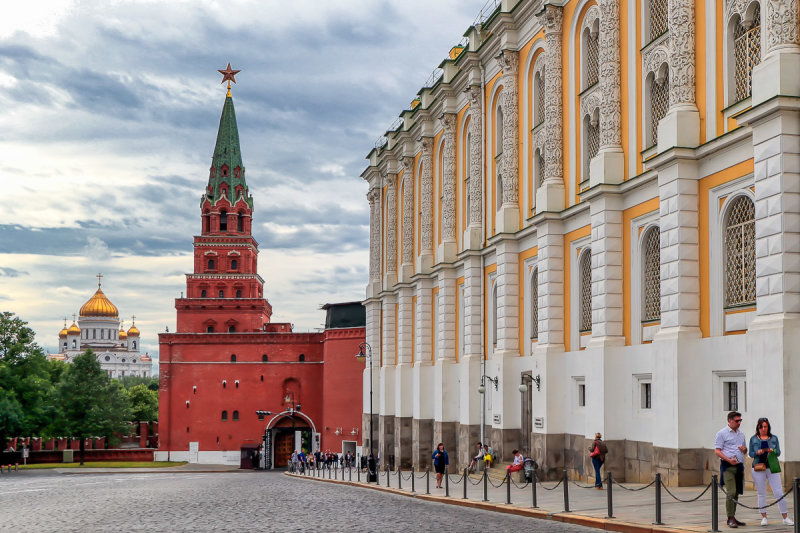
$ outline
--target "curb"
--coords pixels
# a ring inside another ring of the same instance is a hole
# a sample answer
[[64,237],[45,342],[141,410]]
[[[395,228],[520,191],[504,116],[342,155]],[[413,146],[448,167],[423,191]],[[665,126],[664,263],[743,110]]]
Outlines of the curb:
[[516,515],[543,520],[550,520],[598,529],[623,533],[684,533],[694,530],[635,523],[594,517],[572,513],[554,512],[539,509],[516,507],[502,504],[415,493],[393,488],[350,481],[310,477],[284,472],[285,476],[313,481],[318,481],[375,490],[427,501]]

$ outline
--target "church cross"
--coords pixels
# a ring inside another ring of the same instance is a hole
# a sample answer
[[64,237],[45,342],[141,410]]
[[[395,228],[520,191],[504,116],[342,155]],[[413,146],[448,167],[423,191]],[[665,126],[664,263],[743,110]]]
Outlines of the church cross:
[[103,277],[104,276],[100,273],[96,276],[98,279],[98,287],[102,286],[101,285],[101,280]]

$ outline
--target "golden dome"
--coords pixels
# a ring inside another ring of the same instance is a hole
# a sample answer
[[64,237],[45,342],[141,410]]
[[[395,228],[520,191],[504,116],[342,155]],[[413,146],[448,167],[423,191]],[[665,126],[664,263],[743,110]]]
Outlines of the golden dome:
[[68,331],[66,327],[64,327],[59,333],[59,338],[62,338],[67,336],[68,335]]
[[127,338],[127,334],[123,328],[121,327],[118,333],[118,337],[120,340],[125,339]]
[[81,317],[105,317],[118,318],[118,308],[108,299],[99,287],[96,292],[81,308],[79,313]]
[[81,331],[80,329],[74,321],[68,330],[67,329],[67,334],[77,334],[79,335]]
[[132,336],[130,337],[136,336],[137,338],[140,334],[140,331],[136,328],[135,324],[129,328],[127,332],[127,336]]

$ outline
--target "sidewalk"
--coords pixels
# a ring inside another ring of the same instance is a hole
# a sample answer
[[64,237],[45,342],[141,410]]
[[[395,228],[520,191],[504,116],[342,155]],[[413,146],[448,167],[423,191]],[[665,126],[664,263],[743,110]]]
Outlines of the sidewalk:
[[[450,474],[449,498],[445,496],[446,488],[435,489],[435,475],[430,473],[430,495],[426,495],[426,473],[415,473],[415,493],[411,492],[411,472],[403,472],[402,489],[398,489],[398,473],[392,472],[388,481],[386,472],[380,473],[378,485],[364,483],[365,473],[361,473],[362,483],[357,482],[357,473],[354,468],[350,482],[350,473],[345,469],[342,482],[342,470],[337,470],[338,482],[447,503],[560,521],[608,530],[631,532],[691,531],[706,532],[711,530],[711,489],[696,501],[689,503],[677,502],[662,488],[662,525],[655,525],[655,485],[640,491],[628,491],[615,484],[612,492],[614,517],[607,519],[607,490],[597,490],[583,482],[570,482],[568,489],[570,512],[565,512],[563,484],[551,491],[557,482],[545,482],[536,486],[538,509],[532,509],[533,490],[530,484],[513,483],[511,487],[511,505],[506,504],[507,486],[494,487],[500,482],[490,478],[487,487],[487,502],[483,502],[483,479],[473,475],[467,479],[467,500],[463,499],[464,493],[463,475]],[[739,507],[736,518],[748,524],[738,530],[771,532],[775,531],[792,532],[793,526],[784,526],[777,505],[767,509],[770,525],[765,527],[760,526],[761,517],[758,511]],[[667,488],[678,498],[686,500],[699,496],[706,486]],[[727,531],[724,503],[725,495],[719,491],[719,530]],[[755,491],[747,491],[738,500],[752,507],[758,505]],[[789,518],[793,517],[793,493],[786,497],[789,508]],[[317,477],[286,474],[310,480],[322,481]],[[622,483],[626,487],[632,489],[641,488],[645,485]],[[325,474],[324,482],[330,482],[327,471],[320,471],[319,475]],[[775,501],[768,491],[767,504]]]

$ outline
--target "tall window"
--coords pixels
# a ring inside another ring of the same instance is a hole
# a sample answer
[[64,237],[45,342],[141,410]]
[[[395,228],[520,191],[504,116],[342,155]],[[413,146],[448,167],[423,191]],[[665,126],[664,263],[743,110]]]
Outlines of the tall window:
[[650,100],[651,104],[650,121],[650,146],[657,144],[658,136],[658,124],[665,115],[669,107],[669,86],[668,71],[663,74],[653,75],[650,79]]
[[580,295],[580,332],[592,331],[592,307],[591,276],[591,250],[587,247],[580,256],[579,265]]
[[214,270],[215,268],[215,260],[213,259],[209,259],[208,262],[208,270]]
[[649,7],[649,28],[650,30],[649,39],[652,40],[667,32],[668,28],[668,0],[650,0]]
[[538,339],[538,268],[535,268],[531,276],[530,289],[531,300],[530,307],[530,339]]
[[223,410],[221,414],[221,420],[225,421],[228,420],[228,414],[226,410]]
[[230,264],[231,268],[231,270],[237,270],[238,268],[238,263],[237,259],[232,259]]
[[534,125],[537,126],[545,121],[545,99],[544,82],[543,75],[544,71],[543,69],[535,74],[534,83],[535,98],[534,119]]
[[496,122],[495,137],[496,141],[495,152],[495,156],[502,154],[503,150],[503,143],[504,121],[502,107],[498,105],[496,113]]
[[237,217],[237,231],[240,233],[244,232],[244,215],[240,212]]
[[227,231],[227,221],[228,223],[227,215],[227,211],[221,211],[220,214],[220,231]]
[[584,56],[584,83],[583,90],[599,82],[599,33],[596,28],[600,21],[595,21],[591,31],[588,27],[584,31],[584,46],[583,50]]
[[756,302],[756,264],[755,241],[755,208],[751,199],[746,196],[740,196],[733,201],[728,210],[725,231],[725,306],[729,307],[752,304]]
[[239,414],[238,410],[234,410],[232,414],[232,418],[234,421],[238,421],[239,419]]
[[735,75],[736,101],[742,100],[752,95],[752,75],[753,69],[761,60],[761,47],[760,8],[757,3],[751,20],[740,20],[734,31],[734,44],[733,48],[735,59]]
[[595,109],[591,116],[587,115],[584,119],[584,127],[583,172],[582,179],[585,180],[589,179],[590,162],[597,154],[599,150],[599,110]]
[[492,314],[492,342],[495,347],[497,345],[498,325],[498,303],[497,284],[493,283],[491,296]]
[[643,267],[642,284],[643,303],[642,316],[642,321],[660,320],[660,239],[659,228],[654,227],[647,230],[642,243],[642,263]]

